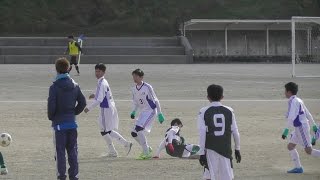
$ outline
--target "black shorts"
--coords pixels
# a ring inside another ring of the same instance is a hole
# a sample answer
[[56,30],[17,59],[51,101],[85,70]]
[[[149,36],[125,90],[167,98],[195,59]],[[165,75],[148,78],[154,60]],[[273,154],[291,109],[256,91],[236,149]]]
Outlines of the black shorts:
[[70,59],[70,65],[74,65],[72,64],[77,65],[78,64],[77,60],[77,56],[71,56]]
[[185,150],[186,145],[184,144],[180,144],[180,145],[173,143],[174,151],[172,154],[167,147],[166,145],[166,150],[167,154],[168,154],[173,157],[177,157],[182,158],[184,150]]

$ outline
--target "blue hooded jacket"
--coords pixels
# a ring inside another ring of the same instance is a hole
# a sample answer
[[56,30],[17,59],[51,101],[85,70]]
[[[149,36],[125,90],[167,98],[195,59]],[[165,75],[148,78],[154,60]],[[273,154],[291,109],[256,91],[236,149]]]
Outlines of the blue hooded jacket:
[[47,108],[48,112],[48,119],[52,121],[52,127],[56,130],[61,130],[72,129],[77,128],[76,120],[75,116],[80,114],[84,109],[86,105],[86,100],[77,83],[75,83],[73,79],[72,80],[68,74],[59,74],[57,77],[55,82],[50,86],[49,93]]

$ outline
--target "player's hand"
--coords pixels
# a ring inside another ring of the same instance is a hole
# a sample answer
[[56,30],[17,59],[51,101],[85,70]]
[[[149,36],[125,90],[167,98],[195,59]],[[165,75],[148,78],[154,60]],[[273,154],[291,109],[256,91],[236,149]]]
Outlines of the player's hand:
[[312,130],[313,128],[313,130],[315,134],[318,130],[318,129],[317,125],[313,125]]
[[161,157],[159,156],[153,156],[153,159],[159,159]]
[[236,162],[239,163],[241,162],[241,157],[240,150],[235,150],[235,154]]
[[207,160],[206,155],[200,155],[199,162],[201,166],[207,166]]
[[131,119],[135,119],[135,116],[136,112],[134,110],[133,113],[132,111],[130,115]]
[[88,107],[87,109],[86,107],[84,110],[85,113],[88,113],[89,111]]
[[89,97],[89,99],[91,99],[95,98],[95,94],[91,94]]
[[289,129],[287,128],[285,129],[284,130],[282,135],[282,139],[286,139],[288,135],[289,131]]
[[161,125],[165,120],[165,118],[162,113],[159,113],[158,116],[158,120]]
[[169,150],[170,153],[174,153],[174,148],[172,144],[173,143],[169,143],[167,146]]

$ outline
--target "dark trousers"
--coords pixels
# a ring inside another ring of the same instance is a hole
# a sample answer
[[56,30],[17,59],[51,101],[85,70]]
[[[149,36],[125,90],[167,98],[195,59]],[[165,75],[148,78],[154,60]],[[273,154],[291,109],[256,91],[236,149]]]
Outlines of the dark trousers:
[[55,139],[56,153],[57,173],[58,179],[63,180],[67,179],[66,178],[66,159],[65,152],[67,151],[68,158],[68,162],[70,167],[68,170],[69,178],[71,180],[78,180],[78,158],[77,137],[77,129],[71,129],[69,130],[55,131]]

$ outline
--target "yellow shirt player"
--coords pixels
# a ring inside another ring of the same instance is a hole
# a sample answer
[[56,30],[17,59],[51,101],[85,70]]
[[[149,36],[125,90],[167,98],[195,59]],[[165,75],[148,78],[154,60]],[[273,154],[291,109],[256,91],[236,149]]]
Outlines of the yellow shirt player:
[[68,53],[70,56],[70,65],[69,74],[72,69],[72,65],[75,65],[75,67],[77,71],[78,75],[80,75],[78,64],[78,62],[77,58],[80,52],[81,54],[82,52],[82,50],[78,42],[74,40],[74,36],[70,35],[69,37],[68,35],[68,42],[69,40],[68,44],[65,54]]

